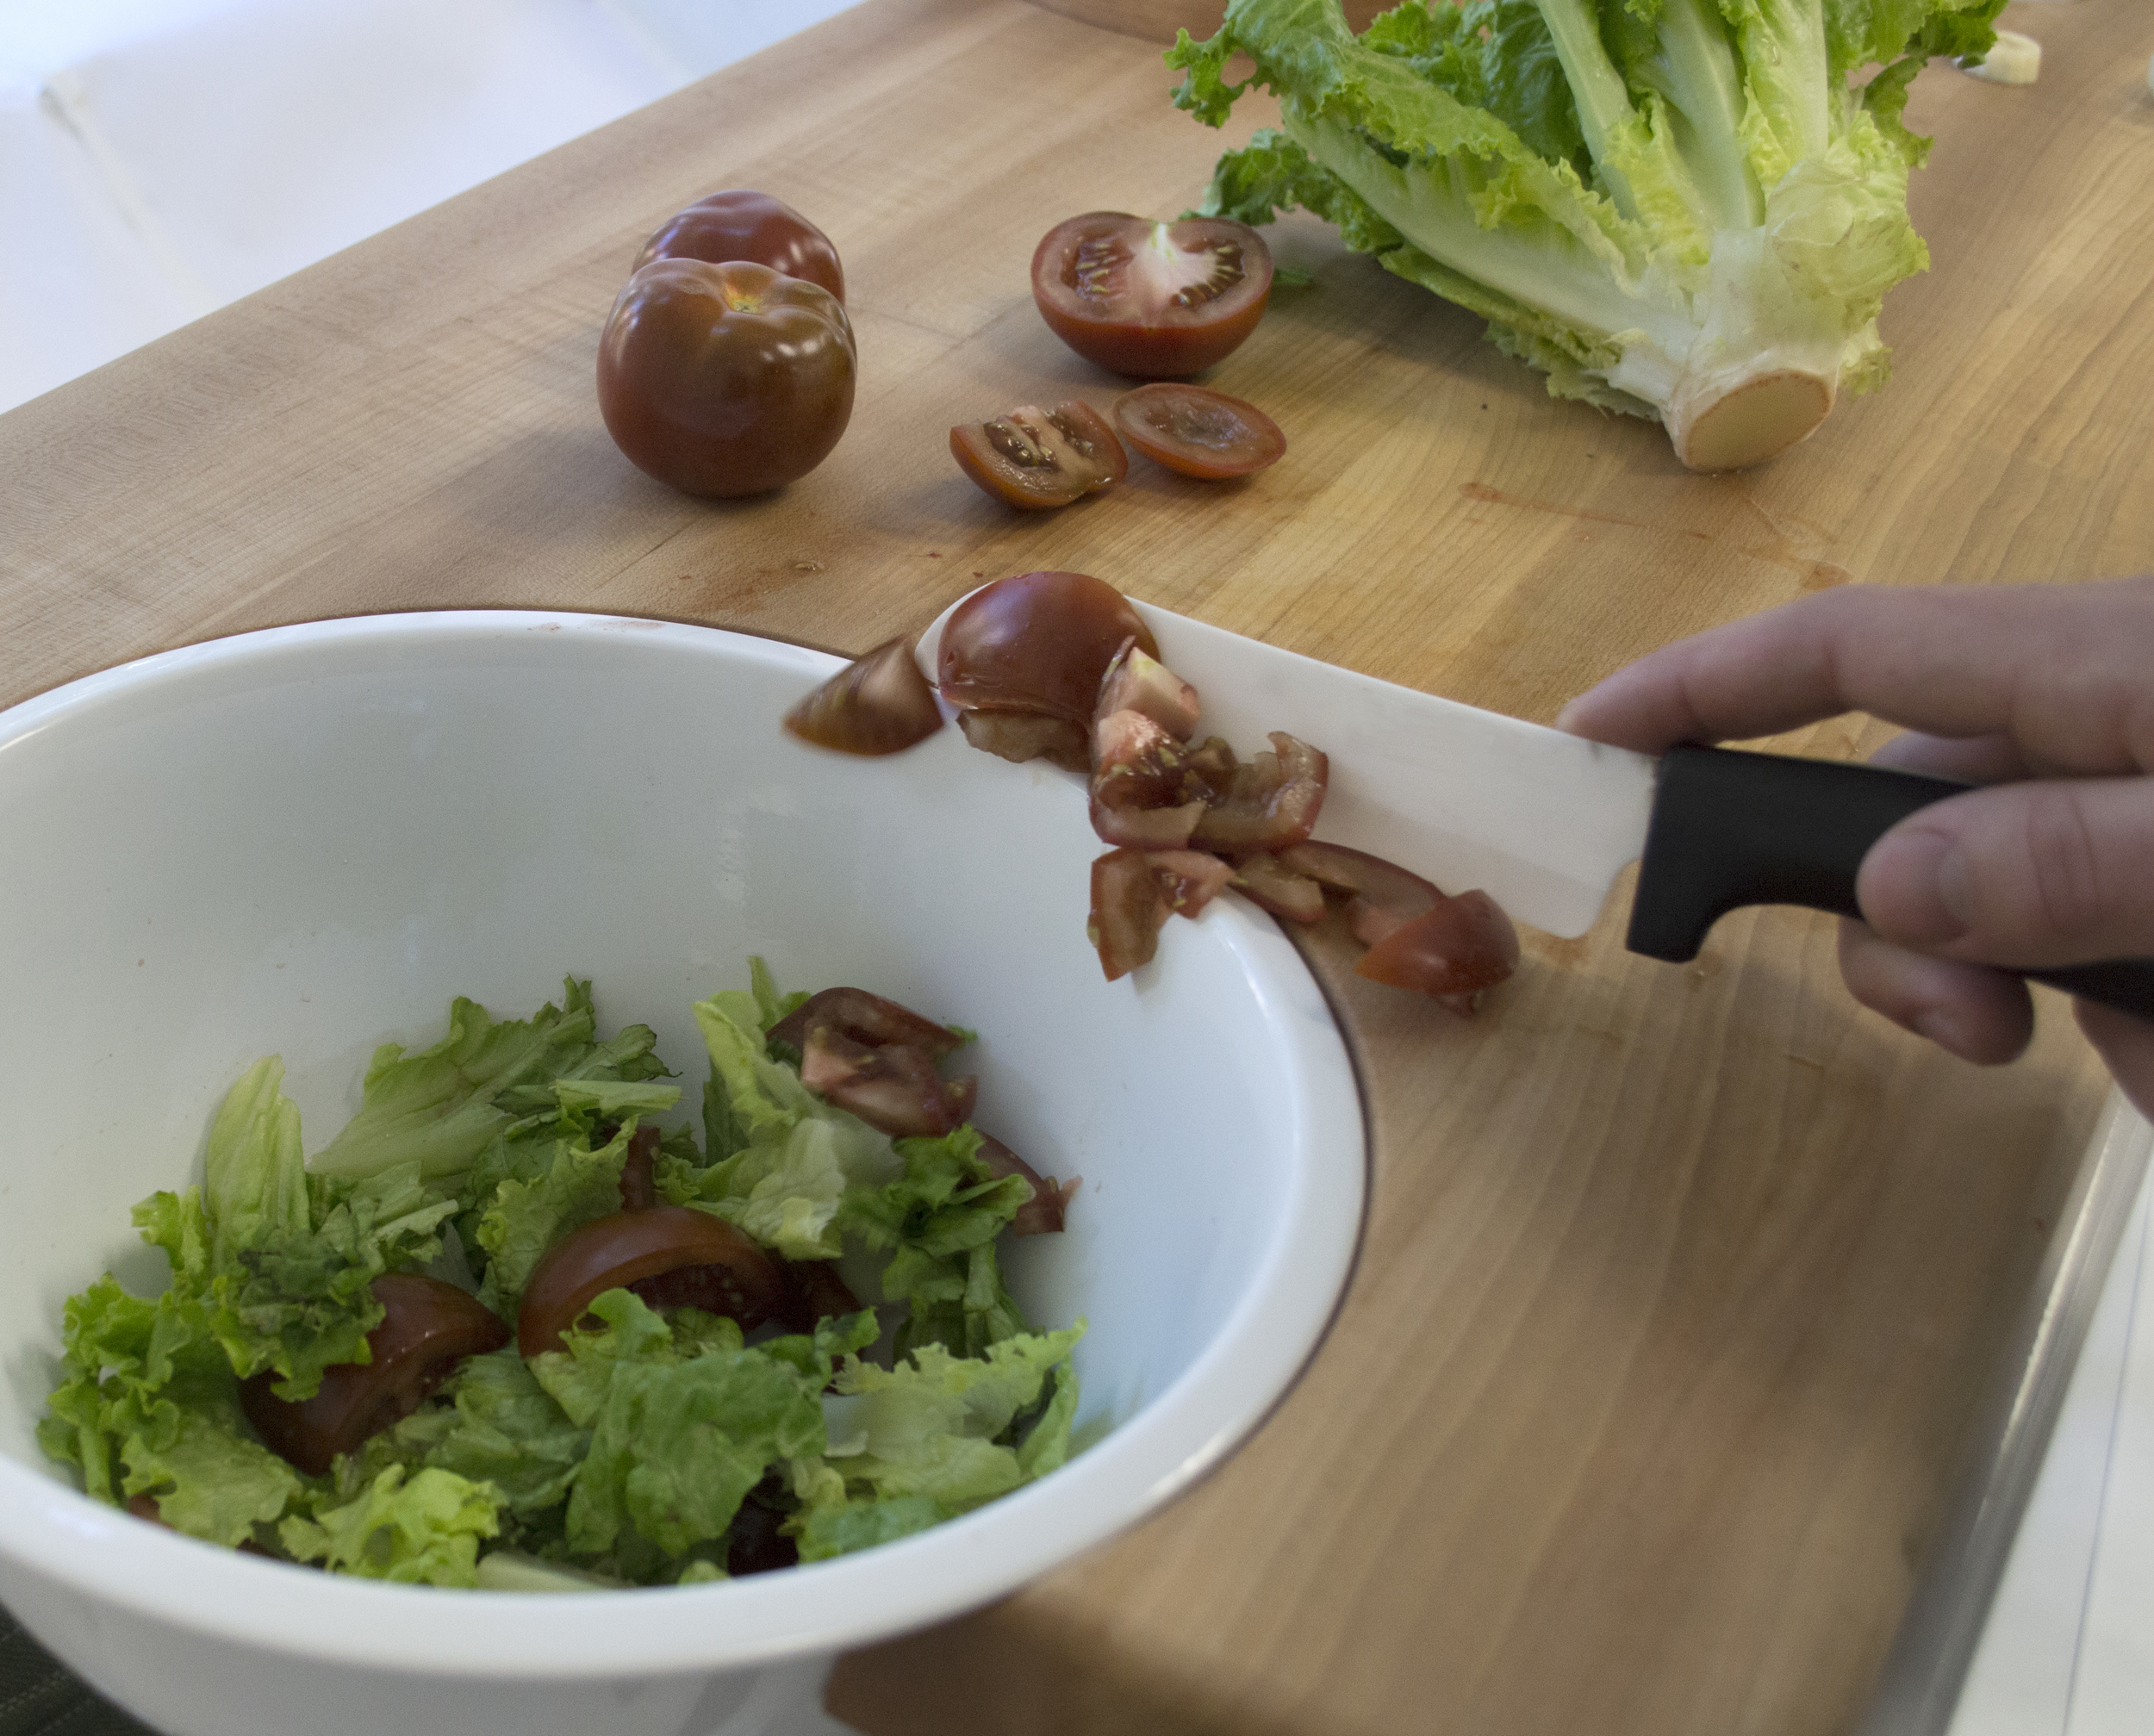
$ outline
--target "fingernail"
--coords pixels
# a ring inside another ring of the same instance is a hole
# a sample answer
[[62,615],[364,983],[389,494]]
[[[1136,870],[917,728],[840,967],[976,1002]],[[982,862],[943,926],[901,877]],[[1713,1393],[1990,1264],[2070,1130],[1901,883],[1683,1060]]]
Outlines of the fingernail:
[[1874,849],[1865,876],[1872,896],[1865,907],[1877,926],[1894,940],[1921,944],[1948,943],[1966,932],[1971,921],[1971,891],[1966,856],[1956,839],[1933,831],[1914,828],[1892,834]]

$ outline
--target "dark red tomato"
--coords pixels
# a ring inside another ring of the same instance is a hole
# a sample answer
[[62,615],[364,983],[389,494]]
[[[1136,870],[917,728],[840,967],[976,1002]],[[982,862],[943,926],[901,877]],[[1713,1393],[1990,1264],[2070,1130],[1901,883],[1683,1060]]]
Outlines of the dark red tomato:
[[371,1361],[332,1366],[314,1397],[295,1403],[278,1398],[271,1389],[280,1377],[266,1370],[240,1384],[241,1408],[266,1445],[304,1473],[325,1475],[337,1454],[347,1453],[410,1413],[445,1379],[463,1357],[501,1348],[511,1336],[507,1325],[469,1293],[439,1279],[408,1272],[387,1273],[373,1280],[371,1291],[387,1312],[367,1338]]
[[1109,488],[1127,476],[1128,457],[1113,429],[1096,410],[1081,401],[1069,401],[1044,410],[1031,405],[1020,406],[980,425],[953,426],[949,435],[951,452],[968,477],[989,495],[1023,510],[1047,510],[1068,505],[1085,495]]
[[1475,890],[1442,899],[1423,914],[1403,922],[1370,948],[1356,967],[1359,974],[1391,986],[1417,990],[1439,998],[1462,1013],[1471,1013],[1480,992],[1510,978],[1521,957],[1518,938],[1510,918],[1485,893]]
[[1073,772],[1082,774],[1089,768],[1090,736],[1083,726],[1068,719],[1031,712],[993,711],[974,708],[960,712],[957,723],[970,745],[1018,763],[1042,758]]
[[1170,913],[1166,896],[1153,866],[1142,850],[1125,848],[1113,850],[1094,860],[1091,874],[1091,908],[1086,930],[1109,981],[1117,980],[1155,956],[1159,930]]
[[1105,673],[1124,644],[1133,638],[1148,656],[1157,657],[1157,642],[1124,597],[1105,582],[1078,572],[1039,571],[1003,579],[974,592],[951,613],[942,632],[937,663],[942,695],[956,706],[1045,713],[1090,728]]
[[641,267],[623,289],[601,338],[597,372],[600,408],[608,430],[624,454],[649,474],[693,495],[730,497],[768,492],[808,473],[832,450],[845,429],[853,403],[856,354],[853,333],[843,305],[825,289],[757,264],[667,258]]
[[1308,839],[1318,816],[1328,785],[1328,756],[1284,731],[1270,732],[1273,749],[1235,767],[1230,788],[1211,804],[1192,834],[1197,844],[1232,853],[1252,850],[1277,851]]
[[1115,424],[1130,444],[1155,462],[1182,474],[1206,481],[1246,476],[1274,463],[1286,450],[1286,438],[1272,420],[1246,401],[1186,383],[1156,383],[1138,388],[1117,399],[1113,409]]
[[982,1134],[978,1154],[993,1176],[999,1179],[1013,1174],[1022,1175],[1033,1187],[1033,1198],[1019,1209],[1010,1223],[1012,1234],[1017,1236],[1059,1232],[1063,1229],[1068,1204],[1082,1178],[1073,1178],[1068,1184],[1042,1175],[1009,1148],[990,1136]]
[[1273,282],[1273,261],[1262,237],[1246,225],[1220,218],[1190,218],[1170,223],[1155,222],[1124,213],[1094,212],[1064,221],[1043,237],[1033,257],[1030,276],[1035,301],[1050,328],[1081,356],[1109,370],[1143,380],[1193,376],[1223,358],[1244,340],[1262,316]]
[[913,640],[907,636],[887,642],[830,677],[786,714],[782,725],[795,736],[819,747],[866,756],[885,756],[912,746],[941,727],[943,721],[931,688],[913,656]]
[[549,1248],[532,1274],[520,1309],[516,1332],[520,1350],[526,1357],[559,1347],[560,1335],[583,1316],[592,1301],[605,1291],[695,1272],[688,1285],[694,1296],[665,1291],[644,1299],[667,1304],[687,1303],[731,1316],[750,1328],[783,1311],[788,1289],[777,1264],[743,1232],[709,1213],[690,1207],[668,1205],[620,1211],[582,1226]]
[[844,275],[837,252],[826,234],[792,207],[764,193],[735,189],[714,193],[678,211],[652,234],[635,264],[636,271],[658,258],[682,258],[717,264],[744,260],[763,264],[788,277],[816,283],[842,302],[844,297]]
[[831,1029],[867,1045],[903,1044],[923,1050],[937,1060],[962,1046],[959,1034],[897,1002],[856,987],[840,986],[818,992],[771,1027],[768,1038],[804,1049],[809,1032],[819,1026]]

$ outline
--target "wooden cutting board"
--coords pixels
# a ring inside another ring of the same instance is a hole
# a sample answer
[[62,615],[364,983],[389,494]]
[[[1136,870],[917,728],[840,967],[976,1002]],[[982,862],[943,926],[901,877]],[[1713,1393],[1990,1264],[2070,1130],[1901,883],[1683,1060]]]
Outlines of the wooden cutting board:
[[[1086,569],[1155,603],[1404,683],[1535,719],[1631,656],[1685,632],[1832,585],[2067,581],[2154,565],[2154,123],[2144,84],[2154,15],[2126,0],[2020,8],[2049,53],[2039,84],[2008,90],[1933,68],[1909,112],[1939,142],[1913,197],[1933,265],[1887,303],[1898,376],[1769,468],[1718,478],[1682,471],[1658,428],[1553,401],[1464,314],[1345,253],[1318,224],[1282,224],[1278,253],[1308,272],[1214,381],[1267,407],[1293,442],[1273,471],[1223,491],[1138,466],[1118,491],[1057,515],[1012,516],[957,475],[943,431],[1024,401],[1118,390],[1046,333],[1026,293],[1029,253],[1053,221],[1101,206],[1172,215],[1197,200],[1216,152],[1267,118],[1252,99],[1223,140],[1171,109],[1156,48],[1009,0],[866,0],[868,3],[0,418],[0,704],[143,652],[273,623],[379,610],[493,605],[609,610],[714,623],[853,651],[916,627],[980,579],[1043,566]],[[1335,936],[1309,943],[1360,1067],[1373,1129],[1373,1197],[1360,1264],[1327,1343],[1269,1424],[1205,1486],[1135,1532],[992,1609],[847,1659],[831,1706],[873,1736],[1474,1732],[1795,1736],[1846,1730],[1866,1701],[1941,1515],[1983,1449],[1977,1422],[2101,1104],[2103,1076],[2052,1000],[2029,1056],[1996,1072],[1967,1068],[1854,1008],[1838,985],[1827,922],[1777,910],[1730,918],[1687,968],[1628,958],[1613,917],[1578,943],[1530,937],[1524,973],[1473,1023],[1352,978]],[[714,506],[670,495],[618,457],[595,411],[595,333],[643,236],[680,203],[724,185],[762,186],[815,216],[844,253],[862,364],[854,425],[824,468],[772,499]],[[1812,752],[1865,751],[1883,732],[1851,719],[1804,734]]]

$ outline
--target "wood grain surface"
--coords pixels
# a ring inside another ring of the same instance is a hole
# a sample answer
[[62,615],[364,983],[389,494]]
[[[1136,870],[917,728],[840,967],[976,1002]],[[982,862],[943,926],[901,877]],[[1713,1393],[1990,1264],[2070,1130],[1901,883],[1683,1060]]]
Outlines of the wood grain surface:
[[[1137,465],[1121,489],[1055,515],[1012,516],[958,476],[943,431],[1022,401],[1118,390],[1046,333],[1025,289],[1030,249],[1053,221],[1100,206],[1173,215],[1198,199],[1216,153],[1267,118],[1252,99],[1223,140],[1171,109],[1155,47],[1010,0],[875,0],[0,418],[0,704],[141,653],[260,625],[377,610],[499,605],[607,610],[720,624],[853,652],[920,625],[981,578],[1043,566],[1089,569],[1155,603],[1409,685],[1535,719],[1634,655],[1688,632],[1831,585],[2066,581],[2154,566],[2154,121],[2144,85],[2154,15],[2130,0],[2020,8],[2047,52],[2040,84],[2009,90],[1934,67],[1917,83],[1909,117],[1939,141],[1912,200],[1933,265],[1887,302],[1896,378],[1769,468],[1719,478],[1684,472],[1659,428],[1553,401],[1461,312],[1342,252],[1321,225],[1283,223],[1278,252],[1309,272],[1213,380],[1264,405],[1293,442],[1274,470],[1223,491]],[[1325,1347],[1270,1423],[1208,1484],[1141,1528],[992,1609],[845,1660],[831,1703],[872,1736],[1475,1733],[1803,1736],[1846,1729],[1867,1695],[1928,1541],[1969,1461],[1971,1425],[2094,1121],[2102,1076],[2052,1000],[2031,1055],[2007,1070],[1968,1069],[1852,1007],[1837,984],[1828,923],[1778,910],[1728,919],[1688,968],[1628,958],[1614,915],[1578,943],[1529,937],[1528,968],[1475,1023],[1353,979],[1335,936],[1309,941],[1360,1067],[1373,1127],[1373,1200],[1360,1265]],[[853,427],[821,470],[770,499],[716,506],[674,495],[620,460],[595,414],[595,334],[644,235],[688,199],[728,184],[764,187],[813,215],[844,252],[862,364]],[[1805,733],[1811,751],[1864,751],[1882,732],[1855,719]]]

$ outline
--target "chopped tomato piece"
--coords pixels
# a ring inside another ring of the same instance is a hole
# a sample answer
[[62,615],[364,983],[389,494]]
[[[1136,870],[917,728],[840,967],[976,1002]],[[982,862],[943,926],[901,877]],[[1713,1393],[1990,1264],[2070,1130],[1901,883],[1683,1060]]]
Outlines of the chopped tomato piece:
[[1232,866],[1207,852],[1180,849],[1154,850],[1148,856],[1172,912],[1194,918],[1235,876]]
[[771,1027],[768,1038],[804,1049],[807,1033],[817,1025],[829,1026],[861,1042],[873,1045],[902,1043],[923,1049],[937,1060],[956,1049],[963,1041],[956,1032],[894,1001],[856,987],[837,986],[816,993]]
[[1376,981],[1432,994],[1463,1013],[1472,1012],[1480,993],[1510,977],[1521,956],[1518,938],[1510,920],[1485,893],[1475,890],[1443,899],[1423,914],[1401,923],[1368,950],[1357,967],[1357,973]]
[[1111,850],[1093,862],[1091,876],[1091,911],[1087,931],[1109,981],[1117,980],[1154,957],[1159,931],[1169,912],[1166,897],[1145,852],[1126,848]]
[[901,638],[887,642],[832,675],[787,713],[782,725],[792,734],[817,746],[865,756],[883,756],[911,747],[941,728],[943,720],[932,688],[916,663],[912,638]]
[[[516,1335],[520,1350],[526,1357],[560,1348],[560,1336],[582,1317],[593,1300],[609,1288],[628,1287],[655,1305],[694,1305],[735,1318],[749,1328],[775,1316],[785,1306],[786,1285],[775,1261],[743,1232],[713,1214],[693,1207],[663,1205],[618,1212],[580,1227],[548,1249],[533,1271],[520,1309]],[[670,1284],[650,1284],[700,1266],[717,1269]]]
[[1019,1236],[1061,1231],[1068,1203],[1082,1178],[1072,1178],[1067,1184],[1041,1174],[1001,1142],[983,1134],[979,1155],[996,1178],[1019,1173],[1033,1186],[1033,1198],[1019,1209],[1011,1223],[1012,1233]]
[[1123,645],[1104,676],[1094,719],[1104,719],[1117,712],[1132,711],[1149,718],[1177,740],[1186,742],[1192,735],[1199,715],[1197,690],[1130,639]]
[[1241,856],[1235,864],[1231,884],[1262,908],[1279,917],[1304,924],[1317,922],[1324,912],[1323,889],[1317,880],[1284,868],[1274,856],[1258,850]]
[[1307,840],[1318,818],[1329,779],[1326,755],[1285,732],[1274,731],[1269,737],[1274,749],[1235,768],[1229,789],[1212,804],[1192,835],[1197,844],[1236,853],[1250,850],[1274,851]]

